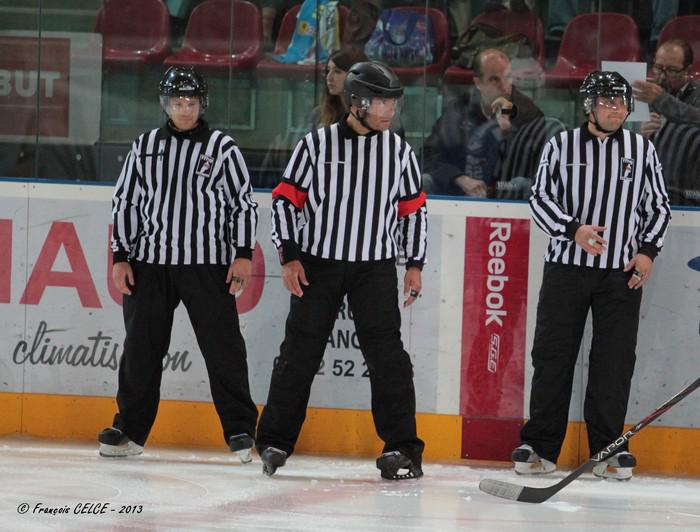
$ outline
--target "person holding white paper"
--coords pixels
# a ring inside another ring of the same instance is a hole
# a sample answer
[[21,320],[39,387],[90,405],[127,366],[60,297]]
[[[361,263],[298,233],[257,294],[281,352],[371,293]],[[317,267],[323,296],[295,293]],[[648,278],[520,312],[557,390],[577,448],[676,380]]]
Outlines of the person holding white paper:
[[660,45],[656,52],[653,67],[653,82],[645,81],[634,81],[633,88],[635,98],[650,105],[651,111],[651,120],[642,124],[641,133],[648,137],[659,129],[663,124],[664,120],[672,122],[700,125],[700,81],[690,80],[689,69],[694,60],[692,47],[685,41],[681,39],[671,39]]

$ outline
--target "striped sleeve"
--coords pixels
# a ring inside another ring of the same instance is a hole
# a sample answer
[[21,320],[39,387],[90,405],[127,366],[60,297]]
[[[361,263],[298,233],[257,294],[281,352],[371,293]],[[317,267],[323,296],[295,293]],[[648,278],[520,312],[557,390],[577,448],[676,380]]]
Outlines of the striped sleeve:
[[309,187],[314,171],[313,162],[307,146],[307,137],[298,143],[286,168],[280,183],[272,192],[273,197],[271,218],[272,224],[271,234],[273,243],[278,250],[282,264],[299,258],[298,232],[300,228],[298,222],[299,216],[305,205]]
[[255,243],[255,237],[257,226],[257,205],[251,196],[252,189],[246,164],[240,151],[231,138],[230,148],[224,158],[225,172],[225,190],[228,203],[228,216],[229,240],[227,244],[235,254],[235,258],[246,258],[251,259]]
[[137,142],[134,142],[131,149],[126,158],[116,184],[112,202],[112,210],[113,222],[111,247],[113,254],[113,263],[128,261],[132,248],[137,236],[141,222],[138,206],[140,197],[143,192],[140,183]]
[[400,237],[400,241],[405,251],[407,260],[407,267],[418,267],[422,269],[426,257],[427,247],[427,219],[426,196],[421,189],[421,173],[413,150],[408,147],[406,156],[407,160],[400,180],[398,208],[398,226]]
[[537,172],[535,183],[532,188],[532,195],[529,200],[532,217],[538,226],[550,237],[557,240],[571,240],[566,227],[577,221],[566,213],[560,203],[561,185],[559,177],[560,147],[557,141],[557,137],[553,137],[546,145],[543,151]]
[[671,216],[670,206],[661,165],[656,151],[652,143],[648,141],[648,151],[646,159],[644,195],[643,201],[645,215],[640,240],[640,251],[654,259],[661,249]]

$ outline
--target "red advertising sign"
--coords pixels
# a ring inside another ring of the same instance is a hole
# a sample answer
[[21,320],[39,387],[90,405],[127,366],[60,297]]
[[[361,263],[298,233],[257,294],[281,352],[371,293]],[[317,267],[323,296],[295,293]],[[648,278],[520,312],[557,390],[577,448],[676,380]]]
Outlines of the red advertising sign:
[[463,419],[462,457],[468,458],[494,460],[509,460],[512,449],[519,443],[519,430],[523,421],[524,372],[530,220],[519,219],[467,217],[466,230],[462,338],[460,413]]
[[70,40],[66,38],[42,38],[1,36],[0,41],[0,112],[6,118],[0,121],[0,135],[69,137],[69,108]]

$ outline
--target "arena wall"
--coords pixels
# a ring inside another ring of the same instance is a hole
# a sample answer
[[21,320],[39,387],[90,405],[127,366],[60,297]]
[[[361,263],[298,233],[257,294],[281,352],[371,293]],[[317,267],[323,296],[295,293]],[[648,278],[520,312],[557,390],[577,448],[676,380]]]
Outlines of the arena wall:
[[[426,441],[427,460],[472,460],[507,461],[527,412],[531,369],[529,358],[546,238],[530,220],[526,203],[429,198],[429,256],[421,300],[403,312],[403,340],[414,364],[420,437]],[[0,183],[0,433],[89,440],[110,423],[116,407],[117,368],[123,340],[120,296],[110,281],[110,186],[9,180]],[[700,210],[674,210],[666,246],[655,264],[654,276],[645,288],[635,374],[626,422],[633,424],[700,374]],[[307,453],[374,456],[382,449],[371,419],[369,381],[354,332],[351,312],[344,306],[339,316],[313,387],[309,410],[297,451]],[[164,373],[161,408],[148,444],[224,447],[221,430],[213,407],[205,368],[184,309],[179,307]],[[255,194],[260,207],[259,243],[254,256],[254,280],[238,301],[243,333],[247,343],[251,389],[257,405],[265,404],[270,374],[282,338],[289,297],[282,286],[276,252],[269,240],[269,193]],[[631,441],[643,472],[700,475],[700,408],[700,395],[688,398]],[[582,415],[591,325],[586,330],[574,385],[569,430],[560,463],[570,467],[588,458]]]

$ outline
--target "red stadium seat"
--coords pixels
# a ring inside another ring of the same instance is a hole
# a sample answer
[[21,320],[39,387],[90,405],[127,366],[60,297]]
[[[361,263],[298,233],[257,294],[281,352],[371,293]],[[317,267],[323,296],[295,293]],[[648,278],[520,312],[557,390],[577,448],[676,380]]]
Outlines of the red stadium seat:
[[664,26],[661,31],[658,42],[660,44],[672,38],[679,38],[685,40],[691,45],[694,55],[694,62],[690,70],[690,74],[697,78],[700,74],[700,15],[688,15],[676,17],[668,21]]
[[161,63],[170,51],[170,20],[168,11],[162,0],[105,0],[98,13],[94,31],[103,35],[103,60],[110,66],[127,66]]
[[564,32],[557,60],[553,68],[546,72],[546,85],[554,87],[574,87],[580,85],[586,75],[593,70],[600,69],[601,61],[639,61],[641,56],[638,26],[632,18],[627,15],[618,13],[601,12],[597,13],[576,15],[569,23]]
[[250,70],[255,66],[260,56],[262,36],[261,15],[257,6],[247,0],[207,0],[195,8],[192,12],[185,31],[182,48],[164,61],[166,66],[194,66],[203,71],[212,70]]
[[[478,22],[490,25],[500,30],[506,35],[517,33],[525,35],[533,46],[534,57],[540,65],[544,66],[545,56],[544,33],[542,22],[536,14],[530,11],[526,12],[514,12],[508,9],[484,12],[474,18],[473,22]],[[473,70],[456,65],[452,65],[445,72],[444,81],[448,84],[470,84],[473,79]]]
[[[306,65],[280,63],[265,56],[257,65],[257,77],[296,79],[308,79],[313,78],[315,74],[324,77],[325,63],[312,64]],[[300,4],[296,4],[289,9],[283,17],[279,30],[273,53],[277,55],[286,53],[295,30]],[[341,40],[349,10],[348,6],[338,5],[339,27]]]

